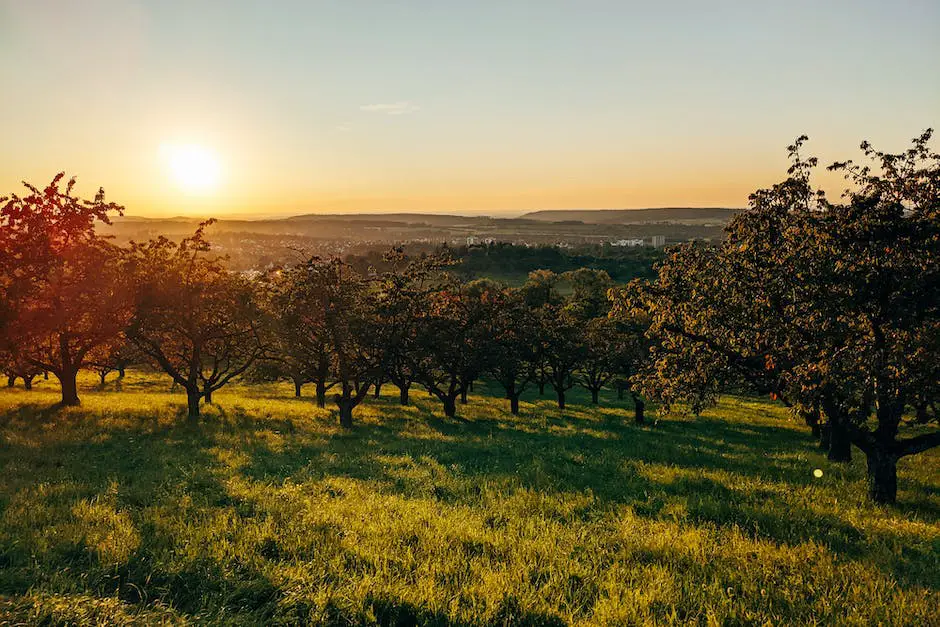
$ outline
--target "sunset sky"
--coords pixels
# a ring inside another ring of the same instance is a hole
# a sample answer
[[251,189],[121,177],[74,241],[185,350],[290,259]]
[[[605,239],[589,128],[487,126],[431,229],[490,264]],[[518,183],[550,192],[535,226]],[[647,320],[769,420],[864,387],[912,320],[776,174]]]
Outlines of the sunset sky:
[[133,215],[279,215],[309,212],[412,211],[508,214],[543,208],[619,208],[673,206],[743,206],[750,191],[778,180],[786,169],[785,146],[803,132],[811,137],[810,150],[825,162],[854,155],[861,139],[895,151],[926,127],[940,124],[940,3],[935,0],[742,0],[688,1],[572,0],[278,1],[0,0],[0,138],[0,195],[17,190],[22,178],[41,185],[62,169],[79,177],[81,192],[91,195],[100,184]]

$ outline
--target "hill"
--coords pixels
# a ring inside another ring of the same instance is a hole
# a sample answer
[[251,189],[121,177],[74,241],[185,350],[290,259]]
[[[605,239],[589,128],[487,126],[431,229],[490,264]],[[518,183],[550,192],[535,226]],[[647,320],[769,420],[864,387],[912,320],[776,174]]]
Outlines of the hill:
[[187,424],[178,411],[186,400],[164,378],[129,371],[122,391],[84,379],[81,408],[56,409],[55,384],[40,382],[33,392],[0,389],[0,624],[370,624],[553,625],[576,624],[940,624],[936,547],[940,537],[940,456],[936,451],[901,464],[903,506],[875,507],[864,498],[865,467],[861,458],[845,468],[828,464],[806,431],[777,404],[755,399],[729,399],[699,418],[661,418],[656,425],[634,427],[629,406],[606,392],[596,408],[579,394],[565,412],[533,393],[524,398],[521,416],[511,418],[503,401],[481,383],[462,412],[467,420],[442,420],[438,404],[415,392],[413,406],[400,408],[394,388],[360,408],[354,431],[339,430],[334,416],[283,386],[232,386],[219,391],[200,424]]
[[527,213],[521,217],[525,219],[552,222],[575,221],[596,224],[636,224],[656,222],[695,224],[715,223],[724,224],[743,209],[725,208],[677,208],[622,209],[600,210],[543,210]]

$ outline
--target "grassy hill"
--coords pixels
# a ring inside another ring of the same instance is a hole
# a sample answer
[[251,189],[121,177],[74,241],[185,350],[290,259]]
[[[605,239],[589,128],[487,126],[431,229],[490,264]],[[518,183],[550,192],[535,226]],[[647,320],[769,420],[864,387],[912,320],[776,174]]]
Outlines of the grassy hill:
[[902,462],[898,508],[874,508],[864,497],[864,461],[843,467],[827,463],[807,434],[781,407],[761,400],[731,398],[699,418],[670,417],[642,429],[631,424],[631,407],[606,395],[597,409],[580,396],[562,413],[548,399],[529,394],[518,418],[509,416],[505,403],[480,385],[458,420],[444,420],[437,404],[415,390],[415,407],[399,407],[394,389],[362,406],[353,432],[338,430],[333,414],[277,385],[222,389],[200,424],[191,426],[181,416],[186,399],[160,377],[130,373],[119,393],[112,382],[100,391],[86,378],[81,408],[56,410],[54,386],[42,382],[34,392],[0,389],[0,624],[369,624],[559,625],[564,624],[940,624],[940,454],[936,451]]

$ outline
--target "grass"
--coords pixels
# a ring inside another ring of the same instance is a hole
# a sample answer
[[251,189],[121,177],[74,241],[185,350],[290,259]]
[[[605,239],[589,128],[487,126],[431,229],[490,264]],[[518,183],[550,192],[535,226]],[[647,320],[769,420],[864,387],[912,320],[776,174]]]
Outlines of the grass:
[[517,419],[481,385],[461,412],[467,421],[446,420],[424,392],[413,391],[414,407],[400,408],[394,387],[357,410],[358,425],[351,433],[338,429],[332,411],[317,409],[309,399],[293,399],[287,386],[234,386],[221,391],[199,426],[184,420],[185,396],[171,393],[161,377],[129,373],[121,392],[84,380],[82,408],[56,409],[55,385],[42,382],[35,391],[0,390],[0,624],[392,624],[551,625],[560,624],[940,624],[940,456],[936,451],[901,462],[899,506],[885,509],[866,502],[862,456],[848,467],[829,465],[801,426],[775,405],[751,399],[729,399],[700,418],[667,418],[650,427],[634,427],[631,407],[606,395],[597,409],[577,395],[562,413],[548,400],[529,395]]

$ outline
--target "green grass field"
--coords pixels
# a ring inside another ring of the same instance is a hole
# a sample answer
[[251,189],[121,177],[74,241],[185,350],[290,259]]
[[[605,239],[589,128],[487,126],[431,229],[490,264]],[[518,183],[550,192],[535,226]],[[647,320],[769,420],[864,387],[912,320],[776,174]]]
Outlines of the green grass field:
[[546,397],[528,396],[517,419],[481,386],[460,411],[466,421],[444,420],[438,404],[416,389],[413,407],[399,408],[395,389],[357,409],[358,427],[347,433],[336,427],[334,413],[292,396],[288,385],[223,388],[198,425],[186,424],[184,395],[168,393],[168,380],[129,373],[119,393],[112,383],[100,391],[86,378],[81,409],[57,409],[55,383],[42,381],[34,392],[0,389],[0,624],[436,624],[505,625],[606,624],[940,624],[940,455],[937,451],[901,461],[899,507],[877,508],[866,501],[862,455],[849,468],[828,464],[804,428],[773,403],[731,398],[699,418],[666,418],[649,427],[635,427],[629,403],[604,395],[601,408],[591,408],[579,394],[563,413]]

